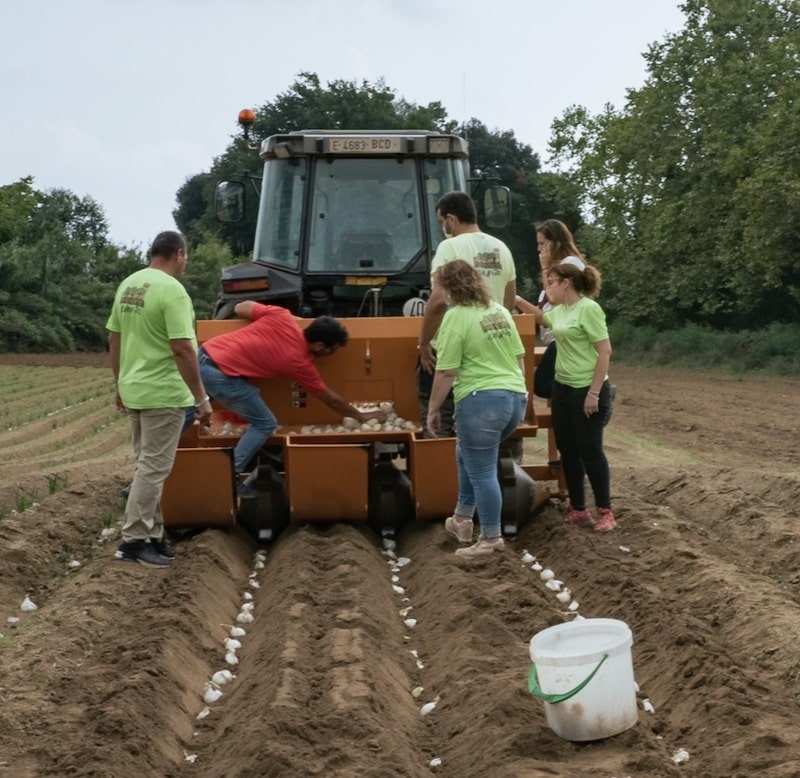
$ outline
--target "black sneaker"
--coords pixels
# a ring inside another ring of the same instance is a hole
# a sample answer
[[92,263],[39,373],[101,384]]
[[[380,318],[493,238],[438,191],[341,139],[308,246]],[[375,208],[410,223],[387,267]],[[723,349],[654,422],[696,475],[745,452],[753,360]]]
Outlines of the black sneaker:
[[137,562],[145,566],[159,568],[164,568],[169,567],[172,563],[172,559],[163,556],[157,552],[152,543],[148,541],[140,540],[141,541],[121,542],[115,554],[115,558],[121,560],[126,561]]
[[158,539],[151,537],[150,539],[150,543],[158,554],[169,559],[174,559],[175,555],[173,550],[168,544],[165,537]]

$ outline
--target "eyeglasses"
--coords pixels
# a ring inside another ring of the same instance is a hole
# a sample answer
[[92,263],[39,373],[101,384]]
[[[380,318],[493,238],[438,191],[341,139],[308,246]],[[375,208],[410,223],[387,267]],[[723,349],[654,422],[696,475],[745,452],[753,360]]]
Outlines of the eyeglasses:
[[564,280],[566,280],[560,277],[551,277],[547,279],[547,285],[549,286],[553,284],[558,283]]

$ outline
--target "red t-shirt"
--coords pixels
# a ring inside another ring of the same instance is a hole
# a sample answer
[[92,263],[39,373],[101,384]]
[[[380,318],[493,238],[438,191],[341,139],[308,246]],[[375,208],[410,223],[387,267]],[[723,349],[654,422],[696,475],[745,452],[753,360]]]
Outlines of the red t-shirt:
[[251,323],[237,330],[216,336],[203,343],[203,347],[214,362],[227,375],[248,378],[289,378],[302,386],[307,392],[315,394],[327,391],[327,387],[323,381],[308,349],[308,344],[302,330],[288,310],[279,306],[256,304],[253,309]]

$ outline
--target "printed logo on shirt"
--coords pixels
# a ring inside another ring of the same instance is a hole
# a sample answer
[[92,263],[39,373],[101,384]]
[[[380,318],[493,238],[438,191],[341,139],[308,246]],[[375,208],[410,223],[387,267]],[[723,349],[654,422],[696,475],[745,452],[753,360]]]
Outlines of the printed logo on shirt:
[[502,312],[492,312],[481,318],[480,323],[482,331],[492,339],[507,337],[511,336],[511,325],[503,315]]
[[147,283],[140,287],[132,286],[126,288],[122,294],[120,300],[120,311],[125,314],[130,313],[139,314],[144,306],[144,298],[151,284]]
[[499,249],[491,252],[481,253],[475,256],[474,261],[474,267],[485,276],[492,276],[499,275],[502,271]]

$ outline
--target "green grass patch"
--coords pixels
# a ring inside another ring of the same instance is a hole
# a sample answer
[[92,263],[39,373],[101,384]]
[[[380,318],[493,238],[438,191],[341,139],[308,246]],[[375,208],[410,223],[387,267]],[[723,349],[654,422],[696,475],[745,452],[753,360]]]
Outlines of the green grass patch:
[[49,495],[53,495],[67,487],[67,477],[59,474],[48,475],[47,478]]

